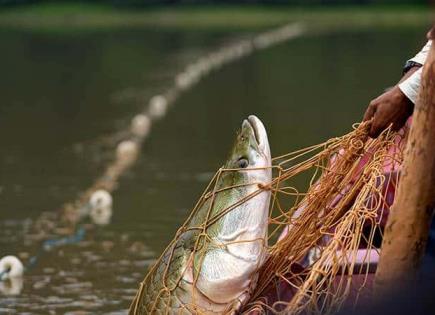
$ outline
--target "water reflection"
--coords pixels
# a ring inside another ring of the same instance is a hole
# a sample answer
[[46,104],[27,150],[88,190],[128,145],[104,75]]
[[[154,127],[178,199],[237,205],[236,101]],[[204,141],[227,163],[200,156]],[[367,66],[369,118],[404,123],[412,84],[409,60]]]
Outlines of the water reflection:
[[0,284],[0,292],[5,295],[7,296],[20,294],[23,288],[23,278],[21,277],[13,277],[1,281]]
[[[424,32],[403,30],[395,33],[351,33],[307,37],[257,54],[220,71],[183,96],[165,118],[153,127],[153,135],[143,148],[140,163],[125,175],[115,196],[113,216],[103,215],[102,223],[112,221],[109,225],[98,226],[88,217],[80,223],[87,233],[84,241],[45,252],[27,276],[22,295],[0,298],[0,309],[11,309],[10,313],[28,311],[45,314],[49,311],[66,313],[78,310],[93,312],[125,312],[145,271],[168,242],[193,205],[211,174],[224,160],[240,120],[251,112],[259,115],[268,129],[274,155],[314,143],[344,132],[360,117],[364,104],[383,87],[391,84],[399,74],[402,63],[424,39]],[[38,251],[45,239],[75,234],[71,227],[78,219],[69,217],[59,226],[59,213],[52,211],[66,200],[71,200],[101,172],[99,165],[108,160],[103,146],[95,146],[94,139],[102,139],[107,133],[128,126],[131,118],[147,99],[172,83],[173,75],[188,61],[231,38],[231,34],[185,33],[158,33],[151,31],[134,31],[108,35],[103,33],[66,38],[16,33],[3,34],[4,40],[17,53],[1,52],[10,57],[4,69],[19,72],[23,80],[15,73],[10,82],[3,77],[3,103],[0,118],[0,138],[7,154],[1,158],[0,243],[5,252],[14,252],[26,261]],[[21,51],[27,47],[38,51],[31,56]],[[38,74],[42,78],[36,82],[28,73]],[[17,121],[27,127],[16,131]],[[368,64],[376,64],[376,77]],[[122,139],[122,135],[111,139],[110,143]],[[13,70],[8,63],[21,65]],[[73,153],[79,142],[81,149]]]

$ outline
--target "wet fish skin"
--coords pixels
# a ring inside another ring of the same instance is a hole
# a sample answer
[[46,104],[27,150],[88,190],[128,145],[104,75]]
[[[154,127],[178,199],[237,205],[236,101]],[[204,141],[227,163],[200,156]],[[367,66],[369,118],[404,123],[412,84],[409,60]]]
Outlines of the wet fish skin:
[[255,284],[258,269],[265,260],[267,236],[267,229],[270,192],[258,186],[270,184],[271,178],[271,155],[266,131],[260,120],[254,116],[250,116],[244,122],[228,159],[214,186],[215,194],[206,194],[197,211],[187,220],[174,239],[164,252],[161,258],[148,273],[130,309],[130,314],[230,314],[239,308],[246,300]]

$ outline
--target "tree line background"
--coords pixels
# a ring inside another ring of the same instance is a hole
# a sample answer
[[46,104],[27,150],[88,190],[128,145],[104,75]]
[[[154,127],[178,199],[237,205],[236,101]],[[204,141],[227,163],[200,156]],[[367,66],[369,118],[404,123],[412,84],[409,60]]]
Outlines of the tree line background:
[[[250,4],[273,5],[296,5],[300,6],[321,5],[381,5],[400,4],[419,5],[427,3],[427,0],[88,0],[72,1],[61,1],[75,3],[79,2],[86,3],[91,3],[108,4],[118,6],[144,6],[164,4],[169,4],[173,5],[184,4]],[[47,3],[55,3],[60,1],[46,0],[0,0],[0,5],[9,5],[9,6],[30,4]]]

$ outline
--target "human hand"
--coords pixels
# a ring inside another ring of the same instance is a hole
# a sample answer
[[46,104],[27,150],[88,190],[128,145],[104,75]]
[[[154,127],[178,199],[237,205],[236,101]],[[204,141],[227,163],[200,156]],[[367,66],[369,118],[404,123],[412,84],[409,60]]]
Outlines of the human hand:
[[363,121],[367,121],[373,118],[368,136],[375,138],[385,129],[392,124],[393,130],[399,130],[406,122],[409,116],[411,116],[414,108],[414,105],[399,88],[398,85],[371,101],[365,113]]

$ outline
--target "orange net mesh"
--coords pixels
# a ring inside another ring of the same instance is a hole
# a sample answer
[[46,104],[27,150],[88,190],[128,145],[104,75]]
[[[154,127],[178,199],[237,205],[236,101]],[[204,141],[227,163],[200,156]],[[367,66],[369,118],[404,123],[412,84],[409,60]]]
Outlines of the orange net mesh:
[[[139,290],[130,310],[133,314],[183,314],[187,313],[200,314],[230,314],[237,310],[245,314],[328,314],[337,310],[344,304],[354,304],[370,289],[370,276],[374,271],[379,253],[380,239],[387,214],[394,198],[394,193],[399,177],[407,131],[393,132],[389,129],[385,131],[376,139],[367,137],[367,124],[356,125],[353,131],[341,137],[331,139],[323,143],[274,158],[272,167],[274,172],[273,179],[268,185],[246,184],[256,186],[248,195],[210,215],[214,200],[218,195],[235,188],[234,186],[218,187],[217,183],[224,172],[237,172],[238,170],[219,170],[188,218],[158,261],[150,270]],[[266,246],[267,258],[254,275],[259,278],[250,286],[249,299],[235,301],[217,310],[213,305],[206,309],[201,303],[201,293],[196,287],[199,272],[193,272],[192,285],[183,287],[181,280],[186,274],[188,268],[181,269],[183,257],[199,257],[197,264],[201,268],[203,254],[212,247],[224,247],[229,244],[216,244],[210,234],[211,228],[218,219],[249,200],[265,192],[271,193],[268,227],[268,236],[263,239],[253,239],[249,242],[261,242]],[[190,251],[187,256],[183,252],[187,247]],[[193,242],[186,247],[186,242]]]

